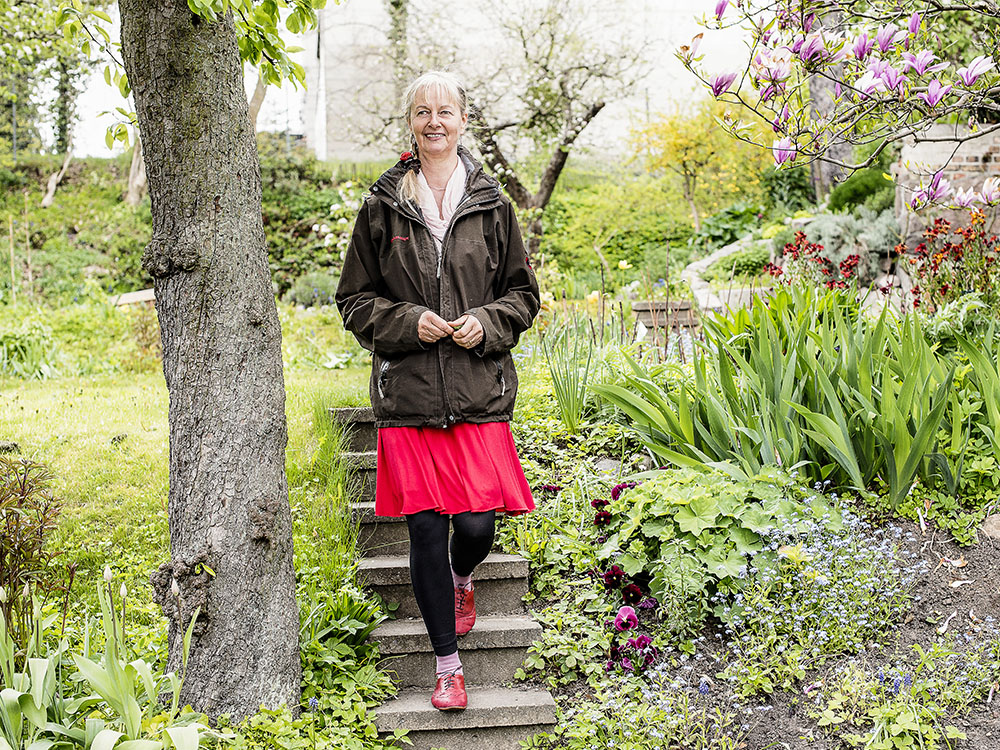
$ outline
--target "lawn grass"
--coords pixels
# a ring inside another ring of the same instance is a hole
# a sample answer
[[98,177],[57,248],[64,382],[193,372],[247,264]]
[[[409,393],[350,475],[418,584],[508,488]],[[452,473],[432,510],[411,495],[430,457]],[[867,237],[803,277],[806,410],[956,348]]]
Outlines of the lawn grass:
[[[107,564],[131,591],[142,592],[138,598],[150,600],[149,574],[168,557],[169,537],[167,522],[168,471],[168,396],[161,372],[56,379],[45,381],[0,380],[0,440],[17,442],[22,456],[45,464],[54,472],[53,492],[62,502],[62,511],[48,545],[60,551],[63,564],[75,563],[83,599],[90,605],[92,585]],[[319,446],[313,425],[315,402],[352,406],[362,404],[367,397],[367,367],[338,370],[303,369],[286,373],[286,411],[289,435],[287,465],[291,479],[290,494],[300,507],[310,508],[318,493],[300,487],[315,473],[309,470]]]

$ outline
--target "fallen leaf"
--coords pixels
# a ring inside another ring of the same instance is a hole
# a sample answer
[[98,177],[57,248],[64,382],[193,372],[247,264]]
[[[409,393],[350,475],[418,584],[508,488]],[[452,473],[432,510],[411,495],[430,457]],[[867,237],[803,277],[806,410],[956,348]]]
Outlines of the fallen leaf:
[[948,559],[948,561],[953,567],[958,568],[964,568],[968,564],[963,555],[956,559]]
[[957,616],[957,610],[950,615],[946,619],[943,624],[936,629],[937,634],[942,635],[947,631],[950,623],[953,618]]
[[974,580],[965,579],[967,580],[958,580],[952,581],[949,585],[949,587],[954,588],[958,588],[964,585],[974,583]]
[[969,618],[973,623],[977,623],[982,621],[977,617],[972,609],[970,609],[969,614]]

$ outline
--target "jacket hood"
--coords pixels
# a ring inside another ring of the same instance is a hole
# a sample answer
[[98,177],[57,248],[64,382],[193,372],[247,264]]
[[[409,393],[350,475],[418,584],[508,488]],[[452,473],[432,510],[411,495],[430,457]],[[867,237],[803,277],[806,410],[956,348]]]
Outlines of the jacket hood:
[[[477,194],[492,191],[499,197],[500,193],[500,186],[498,181],[486,173],[482,166],[463,145],[458,145],[458,156],[462,160],[466,170],[466,195],[477,198]],[[399,185],[407,170],[402,161],[398,161],[395,165],[381,175],[368,190],[374,195],[381,195],[387,199],[399,201]]]

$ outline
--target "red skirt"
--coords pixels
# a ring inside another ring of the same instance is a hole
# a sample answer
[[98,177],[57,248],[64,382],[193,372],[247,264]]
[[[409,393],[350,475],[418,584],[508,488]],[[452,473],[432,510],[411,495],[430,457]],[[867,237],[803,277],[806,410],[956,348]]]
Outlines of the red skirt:
[[490,422],[480,424],[460,423],[448,428],[418,427],[394,427],[378,429],[375,515],[397,517],[431,509],[447,514],[496,510],[512,514],[527,513],[535,508],[530,488],[522,470],[508,422]]

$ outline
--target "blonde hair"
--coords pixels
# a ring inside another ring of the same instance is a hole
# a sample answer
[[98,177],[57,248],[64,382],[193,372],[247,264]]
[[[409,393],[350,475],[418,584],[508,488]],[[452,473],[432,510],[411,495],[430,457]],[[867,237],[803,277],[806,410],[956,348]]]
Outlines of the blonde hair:
[[[431,90],[440,97],[455,102],[463,116],[468,114],[468,103],[465,89],[457,77],[450,73],[442,71],[431,71],[421,75],[410,84],[404,93],[404,117],[409,130],[412,110],[417,95]],[[416,170],[406,170],[400,184],[400,196],[406,200],[416,203],[418,195],[418,183]],[[411,132],[411,149],[419,159],[416,144]]]

